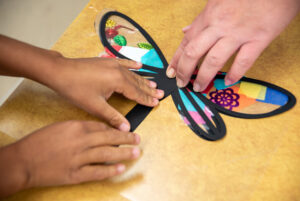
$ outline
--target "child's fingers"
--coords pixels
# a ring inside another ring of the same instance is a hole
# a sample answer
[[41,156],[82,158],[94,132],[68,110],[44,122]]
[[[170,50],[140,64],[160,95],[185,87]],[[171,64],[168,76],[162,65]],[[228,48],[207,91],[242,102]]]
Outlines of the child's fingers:
[[100,122],[94,121],[87,121],[83,123],[84,128],[85,128],[88,133],[92,133],[105,130],[109,127],[105,124]]
[[80,153],[79,160],[81,164],[82,165],[93,164],[97,163],[114,162],[120,161],[131,160],[138,158],[140,154],[140,149],[137,147],[123,147],[101,146],[102,147],[98,147],[90,149],[89,149],[81,154]]
[[139,135],[130,132],[126,132],[118,130],[113,128],[110,128],[104,131],[91,133],[87,136],[87,137],[85,141],[89,148],[106,145],[136,145],[140,143],[140,139]]
[[131,69],[138,69],[142,67],[142,63],[126,59],[116,59],[119,65],[126,68]]
[[126,118],[114,108],[106,102],[106,100],[100,97],[101,98],[93,98],[89,100],[89,102],[87,110],[91,113],[95,115],[109,123],[112,126],[122,131],[129,131],[130,129],[130,125]]
[[151,96],[159,99],[163,98],[164,94],[163,90],[157,89],[156,90],[156,86],[157,84],[155,82],[147,80],[140,76],[134,73],[130,73],[130,76],[132,76],[132,78],[130,78],[134,83],[137,87],[139,87],[142,91]]
[[145,82],[141,80],[137,80],[134,76],[129,76],[125,78],[124,78],[123,82],[119,82],[115,90],[117,93],[121,93],[122,94],[129,99],[133,100],[141,104],[152,107],[157,105],[159,103],[158,96],[160,92],[157,90],[149,87]]
[[76,184],[79,183],[91,181],[96,181],[101,180],[115,176],[120,174],[124,172],[126,168],[124,164],[117,164],[113,165],[92,165],[84,166],[81,168],[70,178],[72,183]]

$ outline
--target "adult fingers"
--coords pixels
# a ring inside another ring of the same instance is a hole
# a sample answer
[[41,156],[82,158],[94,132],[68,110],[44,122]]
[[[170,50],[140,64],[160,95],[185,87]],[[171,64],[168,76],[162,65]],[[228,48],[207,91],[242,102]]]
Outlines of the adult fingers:
[[216,43],[219,38],[219,36],[213,28],[208,28],[203,31],[197,36],[188,43],[184,49],[184,51],[179,59],[176,74],[177,83],[178,87],[183,87],[187,85],[201,57]]
[[201,91],[205,90],[210,81],[214,78],[217,73],[224,65],[231,55],[233,55],[236,50],[240,47],[240,42],[232,38],[227,37],[229,38],[223,38],[218,41],[210,50],[206,56],[198,72],[198,74],[194,83],[194,91],[198,92]]
[[176,75],[177,65],[181,55],[182,55],[183,52],[185,47],[188,43],[189,42],[186,35],[185,37],[184,35],[184,37],[178,48],[175,53],[167,69],[166,73],[169,78],[174,78]]
[[184,51],[185,46],[189,43],[189,41],[195,37],[197,35],[207,26],[204,20],[203,19],[203,15],[201,14],[196,17],[196,18],[192,23],[192,24],[184,28],[183,29],[183,33],[184,31],[185,35],[182,41],[176,51],[167,69],[166,73],[169,78],[174,78],[176,75],[177,68],[178,62],[180,58]]
[[123,148],[118,147],[106,146],[101,146],[103,147],[98,147],[90,149],[89,149],[81,154],[80,153],[79,160],[82,166],[88,164],[92,164],[110,162],[115,162],[129,160],[135,159],[139,157],[140,153],[140,149],[137,147],[121,147]]
[[231,68],[227,74],[225,78],[225,84],[228,85],[232,84],[236,82],[243,77],[243,76],[251,67],[254,63],[255,61],[267,46],[267,43],[251,42],[243,45],[237,55]]

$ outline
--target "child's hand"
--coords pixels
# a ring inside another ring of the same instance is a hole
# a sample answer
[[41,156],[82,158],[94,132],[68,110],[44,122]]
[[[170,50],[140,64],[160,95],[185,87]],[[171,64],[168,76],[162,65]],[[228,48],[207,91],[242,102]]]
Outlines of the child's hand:
[[157,106],[158,100],[164,96],[164,91],[155,89],[157,84],[147,80],[128,70],[130,68],[138,69],[142,67],[142,64],[127,60],[122,59],[100,58],[72,59],[63,57],[60,53],[35,47],[7,37],[0,35],[0,75],[4,75],[25,77],[34,80],[50,87],[73,102],[75,104],[90,113],[102,118],[111,124],[111,125],[124,131],[129,131],[130,127],[129,122],[122,115],[109,105],[106,101],[114,92],[121,93],[126,97],[139,103],[148,106]]
[[16,143],[0,149],[0,177],[0,197],[13,193],[20,190],[33,187],[44,186],[75,184],[89,181],[100,180],[120,174],[125,171],[125,165],[118,162],[125,160],[130,160],[138,158],[141,151],[136,147],[117,147],[113,145],[137,145],[140,141],[140,137],[136,134],[120,131],[109,127],[102,123],[95,122],[71,121],[58,123],[41,129],[22,139]]
[[115,92],[122,94],[126,97],[141,104],[152,107],[157,105],[159,101],[157,100],[164,96],[164,91],[155,89],[157,84],[147,80],[128,70],[130,68],[139,69],[142,65],[142,64],[127,60],[121,59],[97,58],[75,59],[68,59],[62,57],[60,63],[59,61],[55,68],[55,77],[46,82],[49,86],[70,100],[76,105],[90,113],[102,118],[111,124],[111,125],[124,131],[129,131],[130,127],[128,122],[125,117],[107,103],[106,100]]

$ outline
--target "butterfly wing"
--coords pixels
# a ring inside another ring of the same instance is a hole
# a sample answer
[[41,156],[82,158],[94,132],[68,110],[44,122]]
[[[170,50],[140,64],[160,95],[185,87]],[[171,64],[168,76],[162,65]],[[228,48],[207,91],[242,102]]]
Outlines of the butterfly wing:
[[209,140],[213,141],[218,140],[225,136],[226,132],[226,128],[224,123],[222,119],[217,112],[213,107],[209,106],[209,101],[200,93],[193,92],[191,84],[184,88],[178,89],[172,93],[172,97],[177,108],[177,109],[181,115],[183,120],[198,136],[203,138]]
[[[282,113],[288,110],[294,106],[296,102],[296,99],[294,95],[288,91],[282,88],[267,82],[262,81],[245,77],[243,77],[240,81],[229,86],[225,86],[224,81],[226,73],[219,73],[213,80],[210,84],[208,88],[202,93],[206,97],[217,110],[225,114],[236,117],[253,119],[254,118],[260,118],[267,117]],[[192,78],[196,78],[194,74]]]
[[103,14],[98,26],[99,35],[102,43],[106,49],[109,56],[128,59],[143,63],[143,67],[136,72],[137,74],[148,77],[162,77],[156,75],[161,74],[165,74],[167,62],[163,55],[161,51],[154,41],[146,31],[137,23],[127,16],[121,13],[114,11],[110,11]]

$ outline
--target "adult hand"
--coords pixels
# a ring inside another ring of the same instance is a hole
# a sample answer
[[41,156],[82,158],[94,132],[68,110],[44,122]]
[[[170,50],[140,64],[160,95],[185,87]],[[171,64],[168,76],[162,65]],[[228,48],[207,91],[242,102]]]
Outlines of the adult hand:
[[140,137],[136,134],[127,132],[123,132],[109,127],[102,123],[87,121],[69,121],[51,125],[34,132],[16,143],[0,149],[0,197],[8,195],[21,190],[33,187],[75,184],[90,181],[100,180],[120,174],[125,171],[125,165],[119,162],[126,160],[136,159],[140,153],[139,147],[117,147],[113,145],[137,145],[140,141]]
[[224,84],[229,85],[235,83],[242,77],[272,40],[283,30],[296,15],[299,11],[300,5],[300,0],[213,0],[209,0],[205,8],[190,26],[183,29],[185,35],[168,68],[167,73],[169,77],[177,77],[177,84],[180,88],[186,86],[200,59],[205,56],[197,75],[194,85],[194,91],[198,92],[205,90],[209,83],[232,55],[237,52],[234,62],[226,76]]

